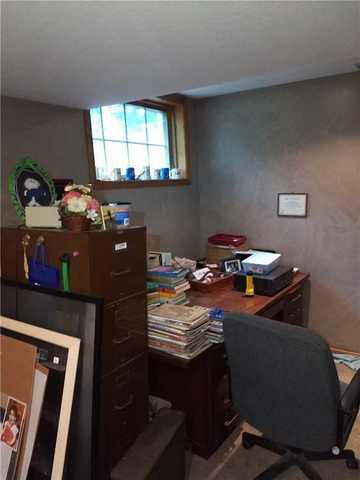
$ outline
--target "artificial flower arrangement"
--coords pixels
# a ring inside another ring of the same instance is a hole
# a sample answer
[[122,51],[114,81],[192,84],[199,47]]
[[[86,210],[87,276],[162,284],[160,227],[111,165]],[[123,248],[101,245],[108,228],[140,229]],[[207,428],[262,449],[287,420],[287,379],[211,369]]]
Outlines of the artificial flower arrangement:
[[[72,230],[81,230],[86,229],[86,225],[90,225],[90,222],[96,223],[100,223],[100,207],[99,203],[91,194],[91,187],[86,185],[71,184],[73,185],[68,185],[64,188],[65,193],[59,205],[59,213],[66,228],[70,228]],[[69,219],[74,219],[74,217],[78,217],[75,223],[83,226],[80,228],[72,228],[69,224]]]

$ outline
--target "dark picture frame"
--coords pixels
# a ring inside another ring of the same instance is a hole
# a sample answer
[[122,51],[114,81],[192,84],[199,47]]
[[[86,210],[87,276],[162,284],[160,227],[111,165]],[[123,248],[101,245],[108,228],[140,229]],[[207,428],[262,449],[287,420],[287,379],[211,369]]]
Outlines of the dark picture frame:
[[225,272],[230,273],[236,273],[240,271],[241,271],[242,267],[241,266],[241,261],[238,259],[230,259],[228,260],[224,260],[224,262],[223,263]]
[[8,186],[11,199],[17,214],[25,223],[25,206],[46,206],[53,205],[56,199],[56,194],[53,181],[46,169],[35,162],[29,157],[24,157],[18,161],[10,173]]
[[308,193],[278,193],[277,202],[277,214],[279,217],[304,218],[308,216]]

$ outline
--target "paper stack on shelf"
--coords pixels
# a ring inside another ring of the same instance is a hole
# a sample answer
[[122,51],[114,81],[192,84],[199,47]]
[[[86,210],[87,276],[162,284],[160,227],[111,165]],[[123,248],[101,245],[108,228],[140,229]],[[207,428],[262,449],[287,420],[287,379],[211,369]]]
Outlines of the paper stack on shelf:
[[160,297],[158,289],[158,285],[156,282],[148,281],[147,282],[147,309],[148,311],[160,305]]
[[224,343],[223,329],[223,325],[224,313],[222,309],[215,308],[209,311],[209,319],[210,319],[208,328],[206,334],[207,338],[213,343]]
[[156,349],[185,359],[192,359],[211,345],[211,343],[205,334],[209,324],[208,308],[197,306],[189,307],[189,306],[165,304],[152,310],[148,314],[148,335],[150,348]]
[[184,278],[188,270],[172,267],[161,266],[149,270],[147,275],[149,279],[157,283],[160,299],[160,303],[183,304],[189,303],[186,296],[186,290],[190,289],[190,283]]

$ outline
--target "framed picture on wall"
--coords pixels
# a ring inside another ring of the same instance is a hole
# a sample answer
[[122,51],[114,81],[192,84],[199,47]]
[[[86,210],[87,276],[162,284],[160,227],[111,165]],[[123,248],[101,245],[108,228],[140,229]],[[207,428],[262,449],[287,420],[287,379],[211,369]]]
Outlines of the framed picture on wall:
[[283,217],[307,217],[308,213],[308,193],[278,193],[277,210],[277,215]]

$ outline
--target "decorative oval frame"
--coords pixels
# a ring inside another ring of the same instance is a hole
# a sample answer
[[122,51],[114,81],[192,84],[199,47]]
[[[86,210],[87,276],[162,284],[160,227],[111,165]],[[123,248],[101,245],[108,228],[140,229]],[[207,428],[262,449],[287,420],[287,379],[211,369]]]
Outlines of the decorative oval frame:
[[53,180],[45,168],[41,166],[31,159],[32,158],[28,156],[20,159],[19,160],[12,170],[9,176],[9,185],[8,185],[10,196],[16,212],[23,222],[25,222],[25,206],[23,203],[19,193],[19,185],[18,183],[20,175],[27,171],[31,172],[41,179],[48,189],[48,200],[47,205],[52,205],[56,200],[56,193]]

